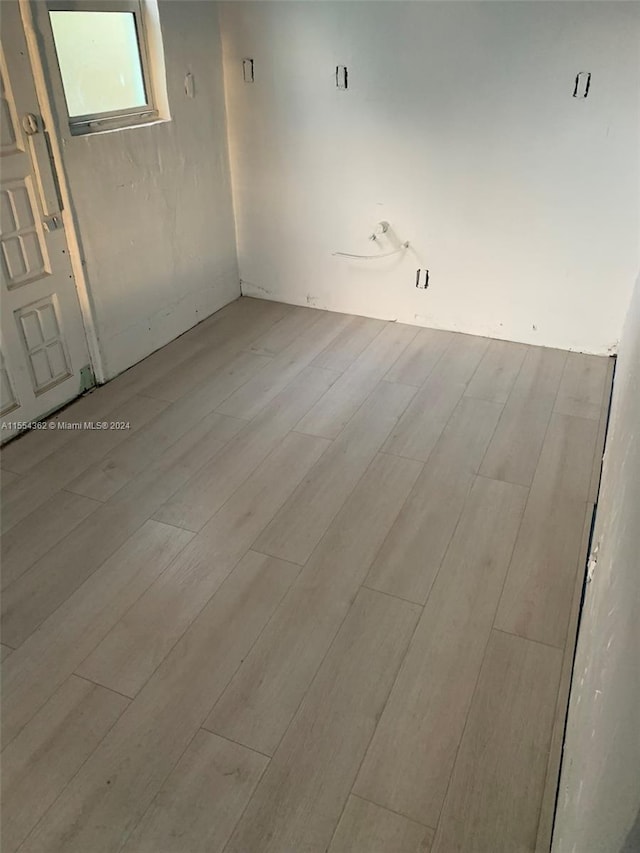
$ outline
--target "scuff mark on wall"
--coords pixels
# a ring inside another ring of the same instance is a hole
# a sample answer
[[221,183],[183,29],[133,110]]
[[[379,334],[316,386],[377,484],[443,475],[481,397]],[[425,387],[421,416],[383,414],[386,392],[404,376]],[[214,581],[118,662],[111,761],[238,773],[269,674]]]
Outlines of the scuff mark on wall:
[[267,288],[259,285],[254,284],[245,280],[246,279],[241,279],[240,282],[241,290],[243,295],[251,296],[254,293],[261,293],[267,295],[271,295],[271,291]]

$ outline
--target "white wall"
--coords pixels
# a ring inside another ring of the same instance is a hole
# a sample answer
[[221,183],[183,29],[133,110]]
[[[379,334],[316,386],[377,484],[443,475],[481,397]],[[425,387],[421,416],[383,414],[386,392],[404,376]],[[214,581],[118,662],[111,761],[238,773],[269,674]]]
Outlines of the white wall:
[[[99,134],[71,137],[65,119],[59,119],[63,138],[63,157],[79,228],[79,234],[107,379],[171,340],[240,294],[228,159],[223,77],[216,3],[193,0],[160,0],[159,6],[171,117],[169,122]],[[185,94],[184,77],[190,71],[195,79],[195,98],[189,99]]]
[[[617,343],[638,262],[640,134],[638,124],[640,6],[636,3],[596,2],[234,2],[220,4],[240,272],[245,293],[302,304],[552,346],[606,354]],[[400,238],[413,244],[405,259],[351,263],[331,256],[332,251],[371,252],[367,234],[378,219],[390,220]],[[572,98],[575,74],[583,69],[592,72],[591,91],[586,101]],[[337,63],[349,66],[349,91],[337,91],[333,79]],[[241,57],[254,58],[256,79],[252,85],[242,82]],[[427,292],[414,289],[418,266],[429,268],[432,282]]]
[[612,408],[592,546],[597,549],[597,561],[591,582],[587,585],[576,656],[554,841],[553,853],[618,853],[640,851],[640,642],[640,277],[624,328],[616,370]]

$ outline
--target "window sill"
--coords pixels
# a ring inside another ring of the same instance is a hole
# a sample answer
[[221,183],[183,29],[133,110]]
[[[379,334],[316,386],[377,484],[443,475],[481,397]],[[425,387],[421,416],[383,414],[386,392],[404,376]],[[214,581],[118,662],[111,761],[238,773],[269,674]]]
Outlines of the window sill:
[[119,121],[115,120],[111,121],[100,121],[98,120],[94,123],[77,125],[69,124],[71,137],[77,137],[98,135],[146,127],[163,124],[170,122],[170,118],[154,115],[136,120],[131,117],[124,118]]

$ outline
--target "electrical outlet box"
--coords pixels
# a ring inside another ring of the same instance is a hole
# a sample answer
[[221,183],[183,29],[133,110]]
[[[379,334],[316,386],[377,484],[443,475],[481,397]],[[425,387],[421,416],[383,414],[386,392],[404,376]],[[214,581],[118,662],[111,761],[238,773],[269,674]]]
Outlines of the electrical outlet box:
[[588,97],[591,81],[591,72],[580,72],[576,75],[573,96],[575,98],[584,99]]
[[243,78],[246,83],[254,82],[254,63],[253,59],[249,58],[245,58],[242,60],[243,74]]
[[429,271],[426,269],[418,269],[416,273],[416,280],[415,284],[416,288],[421,289],[427,289],[429,285]]
[[336,85],[338,89],[345,90],[348,88],[348,72],[347,67],[339,64],[336,68]]

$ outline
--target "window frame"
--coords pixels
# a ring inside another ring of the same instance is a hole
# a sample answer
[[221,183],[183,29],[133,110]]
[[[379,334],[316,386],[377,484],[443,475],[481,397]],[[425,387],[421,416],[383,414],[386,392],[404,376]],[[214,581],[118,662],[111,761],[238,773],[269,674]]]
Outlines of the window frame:
[[[46,0],[47,15],[51,29],[54,52],[58,67],[70,131],[73,136],[145,124],[159,120],[160,115],[158,108],[154,101],[154,86],[145,23],[145,18],[142,0]],[[50,14],[57,11],[80,12],[123,12],[133,14],[136,33],[141,71],[146,101],[144,105],[111,111],[92,113],[71,117],[69,110]]]

